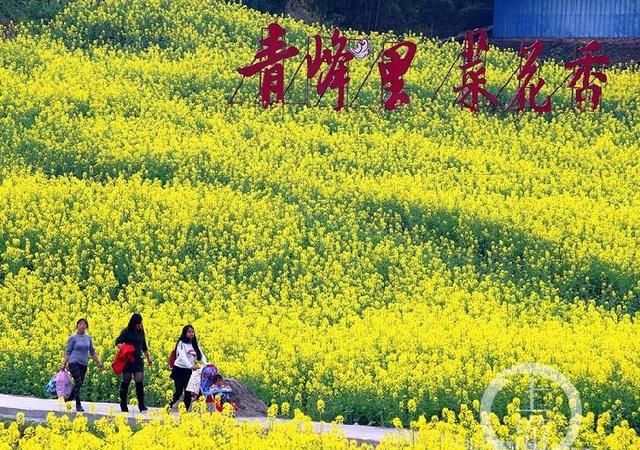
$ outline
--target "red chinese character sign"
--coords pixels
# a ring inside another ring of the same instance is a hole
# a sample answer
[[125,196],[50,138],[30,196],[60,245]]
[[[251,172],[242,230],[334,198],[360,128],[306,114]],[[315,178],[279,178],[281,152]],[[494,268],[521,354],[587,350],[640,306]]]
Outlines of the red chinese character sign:
[[[607,80],[607,75],[600,71],[594,71],[594,66],[601,65],[609,65],[609,58],[604,55],[593,55],[593,53],[598,51],[601,47],[600,43],[596,41],[592,41],[578,50],[583,56],[567,63],[564,65],[568,69],[573,69],[573,76],[569,84],[570,88],[575,89],[575,101],[580,108],[584,110],[584,102],[590,99],[592,110],[597,109],[600,104],[602,90],[601,86],[595,83],[596,80],[604,84]],[[590,92],[588,98],[584,93]]]
[[[347,40],[345,36],[341,35],[340,30],[336,28],[333,33],[331,40],[331,44],[332,48],[323,48],[323,41],[320,35],[315,35],[315,53],[313,57],[309,54],[306,56],[307,66],[307,79],[314,79],[320,73],[317,85],[317,92],[321,99],[329,88],[337,90],[338,96],[335,108],[338,112],[343,108],[345,99],[345,91],[350,80],[348,73],[348,63],[354,58],[354,54],[347,50]],[[328,65],[324,72],[320,72],[323,64]]]
[[[315,49],[305,55],[288,86],[285,86],[284,60],[297,57],[299,50],[296,46],[287,46],[285,39],[286,30],[276,23],[272,23],[267,28],[267,35],[260,39],[261,48],[255,55],[253,62],[248,66],[237,69],[243,78],[229,101],[232,103],[245,78],[260,74],[259,90],[262,105],[268,107],[275,103],[284,103],[287,93],[303,63],[306,63],[307,92],[304,103],[308,105],[308,91],[309,83],[316,81],[315,87],[318,98],[317,105],[329,90],[334,90],[336,94],[335,109],[339,111],[355,102],[366,80],[362,84],[349,105],[347,104],[348,88],[351,80],[349,74],[349,64],[354,60],[362,60],[372,53],[367,39],[358,40],[353,48],[349,48],[349,40],[336,28],[329,39],[318,35],[314,36]],[[396,43],[390,48],[380,53],[371,66],[367,79],[377,65],[381,78],[381,89],[388,94],[383,100],[384,107],[389,111],[409,103],[409,96],[405,89],[405,83],[403,77],[408,71],[417,51],[417,44],[404,41]]]
[[485,75],[486,69],[484,63],[483,56],[489,49],[488,40],[486,30],[476,29],[475,30],[466,32],[464,45],[461,54],[463,62],[460,68],[462,72],[462,83],[458,86],[454,87],[454,92],[458,94],[457,103],[464,107],[469,109],[474,112],[478,110],[478,105],[480,96],[485,97],[492,105],[497,106],[499,102],[495,96],[494,96],[485,89],[486,80]]
[[265,106],[270,106],[273,102],[272,97],[275,93],[276,102],[284,102],[285,89],[284,88],[284,60],[295,56],[300,52],[295,46],[287,47],[284,38],[286,30],[276,23],[273,23],[268,26],[268,35],[260,40],[262,47],[256,54],[254,58],[254,62],[249,66],[238,69],[238,72],[245,77],[250,77],[262,72],[260,83],[261,102]]
[[[410,103],[409,95],[404,91],[405,84],[403,77],[407,72],[415,56],[417,49],[417,44],[410,42],[404,41],[396,44],[383,52],[383,59],[378,65],[383,89],[389,93],[384,102],[384,108],[387,110],[393,110],[401,105],[405,105]],[[400,53],[403,48],[405,53]]]
[[515,106],[518,112],[525,110],[528,102],[528,108],[538,113],[548,113],[552,110],[551,96],[547,95],[545,101],[541,104],[536,103],[536,98],[545,84],[545,80],[539,76],[534,83],[533,79],[539,68],[537,61],[543,49],[543,45],[541,41],[536,41],[531,45],[526,47],[522,43],[520,48],[519,55],[523,62],[519,69],[517,77],[519,84],[517,91],[513,99],[504,110],[508,110]]
[[[237,69],[243,78],[228,102],[233,103],[236,95],[246,78],[260,76],[259,89],[261,104],[266,108],[276,103],[284,104],[289,90],[301,69],[306,66],[306,85],[304,101],[296,104],[309,105],[309,90],[311,86],[316,87],[317,105],[330,90],[335,92],[335,109],[339,111],[354,104],[368,79],[377,66],[380,78],[380,98],[382,107],[389,112],[411,103],[404,77],[410,69],[418,51],[416,42],[402,41],[382,45],[377,57],[370,64],[368,73],[357,89],[355,95],[348,95],[351,78],[349,74],[350,63],[359,64],[372,53],[368,39],[350,40],[336,28],[330,37],[315,35],[313,39],[313,52],[307,37],[307,53],[302,56],[296,46],[287,44],[285,38],[286,30],[277,23],[270,23],[266,29],[266,34],[259,40],[260,48],[256,53],[251,64]],[[461,51],[433,95],[435,99],[457,63],[462,60],[459,67],[461,73],[460,82],[453,87],[457,104],[475,113],[485,101],[490,107],[500,106],[500,95],[515,77],[518,85],[503,111],[513,110],[518,112],[529,110],[538,113],[549,113],[552,109],[552,96],[570,79],[568,85],[574,92],[573,100],[582,110],[589,102],[593,111],[600,106],[602,95],[602,86],[608,79],[602,68],[610,63],[608,57],[598,53],[602,46],[596,41],[592,41],[579,49],[580,56],[564,65],[572,73],[547,96],[543,92],[546,83],[541,74],[540,59],[544,49],[542,41],[536,41],[526,47],[522,42],[519,51],[520,63],[500,90],[494,96],[486,87],[487,83],[485,61],[490,48],[486,30],[476,29],[465,33]],[[291,80],[286,85],[285,61],[293,58],[300,63]],[[349,41],[357,44],[350,48]]]

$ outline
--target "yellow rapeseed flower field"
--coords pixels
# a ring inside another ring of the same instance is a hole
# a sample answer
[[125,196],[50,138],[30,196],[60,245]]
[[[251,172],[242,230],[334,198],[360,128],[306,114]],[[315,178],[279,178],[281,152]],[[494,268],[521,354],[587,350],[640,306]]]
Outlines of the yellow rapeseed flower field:
[[[640,269],[640,74],[636,67],[609,67],[602,110],[589,114],[570,108],[570,89],[560,89],[552,115],[471,113],[453,105],[452,79],[434,102],[432,95],[459,51],[458,45],[412,36],[421,45],[407,80],[413,104],[391,114],[362,105],[339,113],[329,108],[228,106],[226,100],[239,81],[236,68],[251,63],[261,31],[273,18],[233,2],[182,0],[73,0],[47,24],[21,24],[17,38],[0,41],[0,392],[39,396],[61,361],[66,340],[79,317],[87,317],[97,350],[105,361],[113,361],[115,338],[133,311],[142,313],[155,365],[145,373],[150,405],[161,406],[172,383],[165,362],[184,324],[193,323],[205,354],[227,376],[240,379],[269,404],[286,404],[279,414],[297,418],[409,426],[415,434],[408,442],[385,441],[380,448],[484,448],[475,405],[493,376],[514,364],[532,361],[558,368],[580,390],[585,417],[579,443],[593,448],[640,449],[633,427],[640,427]],[[353,448],[341,435],[322,436],[283,425],[266,435],[251,427],[238,428],[221,415],[193,414],[174,422],[165,416],[135,431],[115,419],[100,422],[96,433],[81,419],[50,419],[47,426],[33,428],[17,422],[0,427],[0,448],[38,448],[47,441],[55,448],[130,448],[149,443],[149,448],[184,447],[183,435],[206,437],[224,448]],[[90,368],[84,390],[87,400],[117,401],[117,378]],[[525,391],[516,382],[496,400],[499,433],[507,438],[522,418],[507,407]],[[518,63],[515,53],[493,49],[488,54],[489,89],[497,90]],[[323,26],[279,18],[297,46]],[[538,426],[556,440],[563,421],[552,390],[543,400],[558,410],[558,419]],[[566,77],[563,65],[549,61],[542,68],[550,87]],[[364,86],[360,103],[366,105],[380,96],[376,78]],[[256,100],[257,80],[248,80],[238,98]],[[363,80],[369,66],[353,64],[352,81]],[[378,44],[390,36],[373,33],[371,41]]]

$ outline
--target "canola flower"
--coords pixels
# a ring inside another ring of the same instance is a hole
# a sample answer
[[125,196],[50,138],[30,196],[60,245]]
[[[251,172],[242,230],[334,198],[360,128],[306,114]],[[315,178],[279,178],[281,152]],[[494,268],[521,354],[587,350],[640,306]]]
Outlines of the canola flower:
[[[127,423],[123,414],[100,419],[91,425],[85,415],[59,417],[50,412],[45,424],[34,425],[26,422],[20,417],[8,424],[0,424],[0,449],[107,449],[160,448],[167,449],[182,448],[186,445],[220,448],[224,450],[239,449],[279,449],[314,448],[371,450],[372,446],[347,439],[338,426],[341,422],[341,417],[336,418],[331,427],[319,433],[314,428],[309,417],[296,408],[292,421],[285,422],[271,422],[267,428],[256,422],[237,421],[227,413],[208,413],[203,405],[197,403],[194,412],[186,413],[183,408],[177,418],[166,411],[154,413],[149,421],[142,421],[132,426]],[[383,450],[415,449],[492,450],[492,446],[487,443],[480,425],[471,410],[464,403],[458,412],[444,408],[439,416],[433,416],[429,420],[423,415],[412,421],[410,430],[402,430],[402,420],[394,417],[393,424],[399,431],[385,435],[377,448]],[[551,448],[560,442],[566,419],[562,414],[552,414],[546,419],[538,415],[527,418],[521,416],[517,409],[518,399],[510,403],[510,413],[501,420],[492,412],[490,419],[500,441],[517,450],[523,450],[536,445],[540,448]],[[640,438],[626,420],[611,428],[609,416],[604,415],[596,421],[592,413],[588,413],[583,418],[572,448],[599,450],[640,449]]]
[[346,439],[343,433],[336,429],[320,434],[314,432],[309,418],[297,411],[293,420],[288,423],[276,422],[267,433],[259,423],[245,422],[240,424],[226,414],[203,412],[203,407],[197,412],[180,414],[179,419],[165,412],[156,415],[148,422],[142,422],[134,426],[128,424],[122,415],[99,419],[91,425],[86,416],[80,415],[73,418],[66,416],[57,417],[51,412],[43,425],[22,424],[16,421],[6,425],[0,424],[0,449],[83,449],[132,449],[136,448],[165,449],[183,448],[183,446],[226,449],[294,449],[298,448],[353,449],[373,449],[370,445],[360,445]]
[[[227,107],[225,100],[239,82],[235,68],[251,62],[260,30],[272,18],[232,3],[146,0],[73,1],[47,25],[25,25],[18,38],[0,43],[0,349],[0,391],[38,396],[59,362],[67,335],[78,317],[87,315],[96,347],[107,362],[114,357],[113,341],[132,311],[142,312],[156,365],[147,372],[149,404],[163,405],[171,385],[164,362],[184,322],[194,324],[206,354],[227,376],[241,379],[262,398],[317,419],[341,416],[345,423],[406,424],[475,402],[496,373],[525,360],[552,365],[575,383],[599,436],[616,442],[640,424],[640,342],[636,314],[640,306],[640,276],[637,270],[640,245],[640,142],[639,73],[633,68],[609,68],[602,111],[583,114],[568,108],[569,91],[558,91],[558,109],[551,116],[483,114],[475,116],[454,106],[450,88],[435,102],[429,97],[455,57],[456,45],[424,40],[406,81],[414,104],[394,115],[363,107],[337,114],[330,109]],[[114,375],[90,370],[84,390],[88,400],[117,401]],[[496,88],[518,63],[512,52],[491,50],[487,75]],[[292,40],[299,42],[319,28],[284,18]],[[558,64],[543,66],[550,86],[566,76]],[[515,387],[496,402],[498,412],[509,417],[508,399],[523,392]],[[364,87],[362,103],[377,98],[376,80]],[[447,445],[456,446],[464,432],[452,425]],[[247,101],[255,94],[256,80],[250,80],[242,94]],[[354,82],[369,69],[364,65],[353,68]],[[423,434],[435,437],[441,430],[429,428]],[[555,393],[544,401],[555,407]]]

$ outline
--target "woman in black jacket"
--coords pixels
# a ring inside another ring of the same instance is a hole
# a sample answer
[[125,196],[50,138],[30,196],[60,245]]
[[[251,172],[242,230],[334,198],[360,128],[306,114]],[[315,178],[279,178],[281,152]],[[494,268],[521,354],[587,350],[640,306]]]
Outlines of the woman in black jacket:
[[133,345],[135,349],[135,354],[134,361],[125,366],[122,375],[122,381],[120,387],[120,403],[121,411],[128,412],[127,400],[129,385],[133,376],[135,382],[137,399],[140,412],[148,411],[144,401],[144,363],[142,358],[143,352],[147,360],[147,364],[151,366],[153,362],[148,350],[144,329],[142,323],[142,316],[136,313],[131,316],[128,326],[124,329],[116,340],[116,346],[118,350],[125,344]]

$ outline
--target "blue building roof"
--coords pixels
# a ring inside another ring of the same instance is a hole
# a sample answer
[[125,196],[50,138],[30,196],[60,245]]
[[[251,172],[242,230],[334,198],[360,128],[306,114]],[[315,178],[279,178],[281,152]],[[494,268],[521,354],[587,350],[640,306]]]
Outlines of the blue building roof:
[[495,0],[494,7],[494,24],[493,35],[497,38],[635,38],[640,37],[640,0]]

